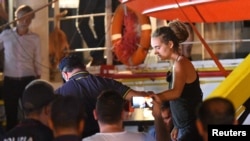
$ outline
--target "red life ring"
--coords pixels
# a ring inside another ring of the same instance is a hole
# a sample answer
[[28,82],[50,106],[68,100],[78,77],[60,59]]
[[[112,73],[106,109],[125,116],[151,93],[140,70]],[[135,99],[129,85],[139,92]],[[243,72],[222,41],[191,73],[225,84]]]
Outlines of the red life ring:
[[115,54],[118,60],[124,64],[130,66],[135,66],[143,63],[148,52],[150,45],[151,25],[149,17],[133,11],[127,7],[126,7],[122,4],[116,8],[114,15],[111,27],[111,34],[112,34],[111,38],[113,46],[113,51]]

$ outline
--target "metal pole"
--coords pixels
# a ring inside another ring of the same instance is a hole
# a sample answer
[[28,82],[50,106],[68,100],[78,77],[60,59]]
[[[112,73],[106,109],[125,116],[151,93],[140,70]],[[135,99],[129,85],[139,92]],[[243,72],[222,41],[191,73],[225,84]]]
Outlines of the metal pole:
[[[8,17],[9,15],[8,21],[13,21],[14,19],[13,14],[14,16],[14,10],[13,9],[14,7],[13,0],[8,0]],[[12,26],[14,25],[9,25]]]
[[106,54],[107,60],[106,64],[108,65],[112,65],[113,63],[112,45],[111,41],[110,28],[109,28],[111,24],[112,14],[112,1],[110,0],[106,0],[106,4],[105,11],[106,13],[105,20],[106,18],[105,22],[106,20],[105,24],[106,22],[105,28],[106,26],[105,30],[106,28],[106,48],[107,46]]

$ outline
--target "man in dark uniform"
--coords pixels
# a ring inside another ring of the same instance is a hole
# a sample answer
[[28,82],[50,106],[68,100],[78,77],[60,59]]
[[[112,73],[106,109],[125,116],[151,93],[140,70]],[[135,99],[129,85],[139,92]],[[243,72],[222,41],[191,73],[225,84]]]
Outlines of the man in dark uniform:
[[61,87],[57,89],[55,93],[57,94],[64,95],[74,95],[80,98],[83,103],[86,110],[87,115],[85,128],[83,133],[83,137],[89,136],[97,132],[99,132],[98,122],[94,119],[93,114],[93,110],[94,110],[97,98],[102,91],[105,90],[110,89],[114,89],[118,91],[122,96],[125,99],[129,101],[131,100],[132,96],[148,96],[149,94],[150,93],[136,91],[132,89],[118,81],[112,79],[106,78],[104,78],[100,76],[90,74],[85,68],[85,66],[82,61],[79,57],[73,54],[62,59],[59,65],[59,68],[61,72],[62,76],[66,82]]
[[14,141],[32,141],[52,141],[53,139],[53,133],[51,129],[47,126],[48,124],[49,115],[50,111],[50,103],[55,99],[56,95],[54,94],[54,90],[52,86],[52,85],[45,81],[40,79],[36,79],[38,80],[34,80],[28,84],[24,91],[22,98],[22,107],[25,115],[25,119],[15,127],[4,135],[3,140]]

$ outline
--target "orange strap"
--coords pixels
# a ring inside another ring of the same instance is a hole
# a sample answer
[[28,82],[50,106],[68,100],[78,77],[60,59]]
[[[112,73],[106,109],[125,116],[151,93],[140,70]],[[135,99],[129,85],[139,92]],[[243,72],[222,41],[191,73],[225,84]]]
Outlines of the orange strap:
[[189,18],[183,10],[179,4],[177,0],[175,0],[178,6],[183,14],[188,20],[188,22],[189,24],[197,35],[200,40],[210,55],[216,64],[219,69],[223,74],[226,78],[227,77],[229,73],[228,73],[219,61],[218,59],[210,48],[201,35],[198,31],[196,27],[192,24]]

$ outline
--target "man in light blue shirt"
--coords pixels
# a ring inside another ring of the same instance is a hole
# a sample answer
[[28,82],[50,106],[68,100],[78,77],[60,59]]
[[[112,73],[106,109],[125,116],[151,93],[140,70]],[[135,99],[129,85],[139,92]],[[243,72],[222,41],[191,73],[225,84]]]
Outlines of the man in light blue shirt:
[[6,129],[7,131],[14,127],[18,122],[18,101],[21,96],[24,89],[27,84],[36,78],[40,78],[41,72],[41,56],[40,52],[41,48],[40,37],[36,34],[30,31],[29,28],[33,19],[34,19],[35,15],[36,14],[32,13],[33,9],[29,6],[25,5],[20,5],[17,9],[15,13],[15,17],[17,21],[16,27],[12,29],[5,29],[0,35],[0,49],[4,49],[4,72],[3,97],[6,115],[7,123]]

